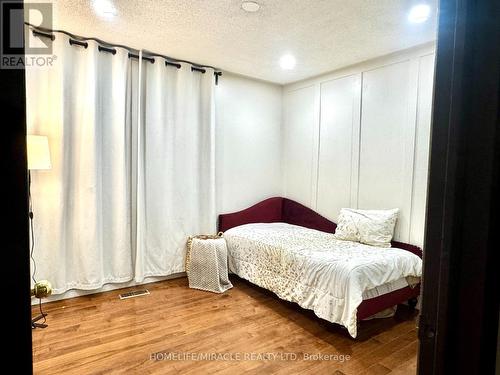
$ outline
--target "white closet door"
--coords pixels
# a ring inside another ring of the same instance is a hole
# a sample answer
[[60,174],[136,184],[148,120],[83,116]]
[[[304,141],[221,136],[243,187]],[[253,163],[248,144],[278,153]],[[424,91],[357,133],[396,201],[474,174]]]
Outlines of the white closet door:
[[321,112],[319,158],[317,203],[317,210],[327,218],[336,221],[339,212],[342,207],[351,207],[356,205],[355,199],[351,199],[351,191],[357,183],[356,178],[351,177],[357,174],[358,152],[360,93],[360,74],[328,81],[321,84]]
[[422,246],[424,238],[425,220],[429,158],[430,138],[430,130],[432,110],[433,79],[434,77],[434,54],[425,56],[419,59],[418,103],[417,106],[417,123],[415,151],[415,160],[413,182],[413,192],[411,216],[411,220],[410,243]]
[[283,160],[283,164],[285,172],[285,196],[310,207],[313,206],[313,190],[315,185],[313,182],[313,158],[317,152],[315,145],[315,139],[317,131],[317,126],[315,112],[315,86],[310,86],[287,93],[285,97],[286,104],[285,123],[284,131],[285,145]]
[[375,209],[400,208],[400,214],[395,233],[395,238],[406,242],[409,238],[409,218],[411,207],[411,195],[407,191],[409,182],[411,192],[411,180],[407,179],[408,171],[414,167],[408,163],[413,153],[411,131],[410,127],[414,125],[415,119],[409,120],[410,81],[410,61],[405,61],[369,71],[363,73],[362,108],[360,143],[360,154],[358,204],[360,209]]

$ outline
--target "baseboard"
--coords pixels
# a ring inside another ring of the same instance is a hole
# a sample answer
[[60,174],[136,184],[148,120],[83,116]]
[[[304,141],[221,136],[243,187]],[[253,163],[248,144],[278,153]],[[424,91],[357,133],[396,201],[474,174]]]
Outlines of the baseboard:
[[[106,284],[102,287],[98,289],[92,290],[83,290],[75,289],[69,290],[64,293],[50,296],[42,300],[42,303],[46,303],[88,295],[94,294],[130,287],[152,283],[167,280],[184,277],[186,277],[186,272],[182,272],[170,275],[158,277],[159,276],[149,277],[145,278],[143,281],[139,283],[133,280],[128,282],[120,283],[114,283]],[[39,303],[38,299],[32,298],[31,303],[33,306]]]

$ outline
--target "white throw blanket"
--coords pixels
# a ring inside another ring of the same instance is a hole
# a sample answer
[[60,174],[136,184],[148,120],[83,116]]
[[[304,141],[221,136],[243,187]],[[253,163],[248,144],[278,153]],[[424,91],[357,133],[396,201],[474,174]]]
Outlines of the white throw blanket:
[[186,269],[190,288],[198,289],[218,293],[222,293],[231,288],[232,285],[228,277],[227,254],[227,249],[226,244],[223,238],[209,238],[205,239],[197,238],[193,238],[189,251],[188,261],[186,265]]
[[244,225],[230,229],[224,233],[228,248],[230,270],[241,277],[257,285],[273,292],[285,300],[298,303],[301,307],[313,310],[316,315],[331,322],[342,324],[354,338],[357,334],[357,309],[362,301],[363,291],[406,277],[421,277],[422,263],[421,258],[403,249],[375,247],[354,242],[338,240],[332,234],[283,223],[258,224]]

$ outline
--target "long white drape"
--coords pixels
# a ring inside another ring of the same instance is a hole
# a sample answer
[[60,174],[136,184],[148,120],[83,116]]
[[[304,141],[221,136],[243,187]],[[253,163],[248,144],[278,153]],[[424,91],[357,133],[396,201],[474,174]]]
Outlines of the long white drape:
[[37,268],[36,278],[51,280],[56,294],[71,289],[96,289],[107,283],[118,283],[132,280],[141,281],[148,276],[165,276],[183,270],[186,236],[196,233],[214,232],[215,228],[214,189],[214,165],[213,72],[207,70],[206,74],[192,72],[188,64],[179,69],[166,67],[161,58],[154,63],[143,62],[139,78],[139,61],[130,59],[125,49],[116,48],[116,54],[99,52],[97,42],[88,41],[88,48],[70,45],[67,35],[57,33],[53,44],[57,60],[52,68],[27,68],[27,108],[28,134],[48,135],[53,169],[46,171],[32,171],[31,191],[35,218],[35,257]]
[[205,74],[191,71],[191,66],[183,63],[180,69],[159,63],[143,62],[141,71],[144,79],[144,86],[141,105],[142,115],[139,132],[138,159],[137,222],[137,260],[135,268],[136,281],[141,281],[145,277],[176,273],[184,270],[185,245],[187,236],[197,233],[211,233],[215,232],[214,109],[214,81],[213,70],[207,69]]

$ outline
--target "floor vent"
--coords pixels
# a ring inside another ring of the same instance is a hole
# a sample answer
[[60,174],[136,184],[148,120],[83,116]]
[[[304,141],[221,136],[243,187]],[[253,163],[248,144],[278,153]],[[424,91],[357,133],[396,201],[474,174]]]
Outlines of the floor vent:
[[137,297],[147,295],[151,294],[150,293],[147,289],[142,289],[144,290],[136,290],[125,293],[119,295],[120,299],[125,299]]

